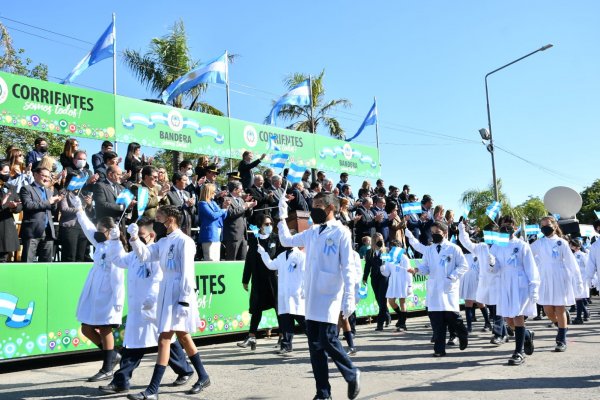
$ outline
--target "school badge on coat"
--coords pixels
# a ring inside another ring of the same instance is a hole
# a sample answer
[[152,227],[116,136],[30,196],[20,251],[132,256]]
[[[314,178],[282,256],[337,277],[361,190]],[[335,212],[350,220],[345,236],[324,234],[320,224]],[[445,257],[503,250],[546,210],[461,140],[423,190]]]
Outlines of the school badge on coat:
[[327,256],[331,254],[335,254],[337,251],[337,247],[334,243],[333,239],[332,238],[328,238],[325,243],[324,250],[324,254]]

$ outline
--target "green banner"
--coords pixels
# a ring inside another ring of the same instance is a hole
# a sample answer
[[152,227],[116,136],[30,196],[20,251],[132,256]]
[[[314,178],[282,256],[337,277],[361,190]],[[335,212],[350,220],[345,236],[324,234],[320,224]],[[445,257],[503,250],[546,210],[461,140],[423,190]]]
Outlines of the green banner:
[[117,140],[124,143],[137,142],[143,145],[163,149],[167,149],[223,157],[230,157],[229,140],[229,122],[227,118],[133,99],[117,95],[115,112]]
[[252,151],[256,157],[263,153],[268,155],[263,164],[269,164],[271,155],[279,153],[284,153],[289,154],[288,165],[291,162],[311,168],[315,168],[316,162],[314,147],[315,135],[307,133],[279,128],[267,125],[262,125],[235,119],[230,119],[231,145],[231,157],[241,159],[244,151]]
[[323,136],[315,135],[315,146],[316,168],[320,170],[339,172],[346,172],[353,175],[376,178],[380,178],[380,169],[378,153],[376,148],[361,145],[347,142]]
[[0,71],[0,125],[6,126],[103,140],[107,139],[114,140],[115,133],[114,124],[114,96],[107,93],[83,89],[6,73]]

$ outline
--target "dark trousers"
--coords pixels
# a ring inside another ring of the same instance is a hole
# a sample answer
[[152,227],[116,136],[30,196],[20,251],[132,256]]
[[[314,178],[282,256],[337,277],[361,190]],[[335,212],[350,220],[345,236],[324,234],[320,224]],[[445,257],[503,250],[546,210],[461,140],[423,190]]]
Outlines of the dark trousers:
[[282,348],[289,350],[293,350],[292,343],[293,338],[294,334],[294,321],[300,325],[303,331],[306,332],[305,316],[286,313],[284,314],[280,314],[278,318],[279,322],[279,326],[282,333],[281,349]]
[[10,252],[0,252],[0,263],[4,263],[8,262],[8,257],[9,259]]
[[34,239],[32,238],[23,240],[22,261],[29,263],[35,262],[37,256],[37,262],[52,262],[54,254],[54,240],[48,235],[44,235],[43,237]]
[[226,261],[244,260],[246,259],[247,249],[247,240],[241,240],[239,241],[225,241],[226,255]]
[[337,336],[337,325],[324,322],[306,320],[306,330],[312,367],[316,383],[317,395],[320,398],[327,398],[331,396],[331,387],[329,383],[328,356],[331,357],[346,382],[353,382],[356,378],[357,370],[343,348]]
[[464,326],[462,318],[459,312],[447,311],[429,311],[428,314],[433,331],[434,347],[434,353],[441,354],[445,354],[446,336],[447,330],[453,329],[457,337],[460,339],[468,337],[468,332],[465,326]]
[[388,287],[388,278],[382,277],[375,279],[371,279],[371,285],[379,308],[379,312],[377,318],[377,328],[383,328],[384,324],[390,317],[386,295]]
[[504,320],[502,316],[497,314],[496,309],[496,305],[488,305],[490,312],[490,316],[492,317],[493,325],[492,329],[494,336],[501,337],[507,336],[507,332],[506,327]]
[[85,261],[86,254],[89,254],[89,243],[80,226],[78,225],[71,227],[60,227],[61,257],[61,262],[76,262]]
[[[142,348],[138,348],[134,349],[124,348],[122,353],[122,357],[119,370],[115,372],[113,379],[111,383],[120,388],[129,388],[129,382],[132,376],[133,371],[139,366],[141,360],[148,349]],[[170,352],[169,365],[177,375],[189,375],[193,374],[193,370],[187,361],[185,352],[177,340],[171,344]]]
[[[249,333],[256,335],[258,328],[259,325],[262,318],[262,311],[258,311],[252,314],[251,315]],[[278,321],[278,325],[281,326],[281,324],[279,314],[277,317]],[[276,308],[274,312],[277,312]]]

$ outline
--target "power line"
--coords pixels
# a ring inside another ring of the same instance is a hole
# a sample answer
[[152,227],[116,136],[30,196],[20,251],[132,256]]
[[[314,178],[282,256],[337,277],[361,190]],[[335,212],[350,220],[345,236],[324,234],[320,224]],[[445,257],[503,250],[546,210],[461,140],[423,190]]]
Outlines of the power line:
[[50,33],[67,38],[84,43],[93,45],[94,43],[83,40],[79,38],[74,37],[64,34],[53,31],[37,26],[33,25],[20,21],[9,18],[8,17],[0,16],[0,19],[2,19],[23,25],[46,32]]

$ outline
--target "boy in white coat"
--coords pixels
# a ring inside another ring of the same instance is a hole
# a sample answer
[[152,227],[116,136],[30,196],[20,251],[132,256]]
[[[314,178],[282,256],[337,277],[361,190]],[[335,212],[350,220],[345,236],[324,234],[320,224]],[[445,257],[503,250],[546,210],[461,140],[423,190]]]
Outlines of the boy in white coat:
[[305,255],[302,251],[295,247],[286,250],[278,255],[275,259],[271,260],[268,253],[259,243],[257,250],[261,257],[265,265],[268,269],[278,271],[278,304],[279,322],[283,335],[281,341],[280,348],[276,353],[283,356],[289,356],[293,349],[292,342],[294,334],[294,320],[302,327],[305,332],[305,303],[303,290],[305,269]]
[[[108,385],[98,387],[101,392],[107,394],[121,393],[128,391],[131,377],[133,372],[139,365],[148,348],[157,346],[156,305],[162,273],[159,262],[142,263],[134,252],[126,253],[120,240],[110,240],[108,251],[110,261],[119,268],[128,269],[127,286],[128,315],[125,329],[124,346],[119,370],[114,373],[113,379]],[[193,374],[193,370],[187,362],[185,354],[179,342],[175,341],[171,345],[169,365],[179,377],[173,382],[172,386],[179,386],[185,384]],[[149,245],[153,243],[156,235],[153,229],[154,220],[143,216],[137,223],[139,227],[139,237],[142,242]],[[115,232],[111,232],[111,237],[118,237],[119,232],[117,227]]]
[[355,266],[352,260],[352,252],[351,233],[335,217],[335,213],[339,207],[338,199],[331,193],[321,192],[314,197],[311,217],[314,225],[307,230],[292,236],[285,222],[287,215],[286,197],[282,196],[279,205],[279,213],[281,220],[278,225],[280,240],[283,246],[291,246],[305,247],[306,255],[305,293],[306,301],[306,326],[312,367],[316,382],[317,393],[314,399],[331,399],[331,388],[329,381],[327,355],[331,357],[348,384],[348,399],[355,399],[360,391],[360,371],[355,367],[343,348],[337,336],[337,323],[340,309],[346,319],[355,311]]

